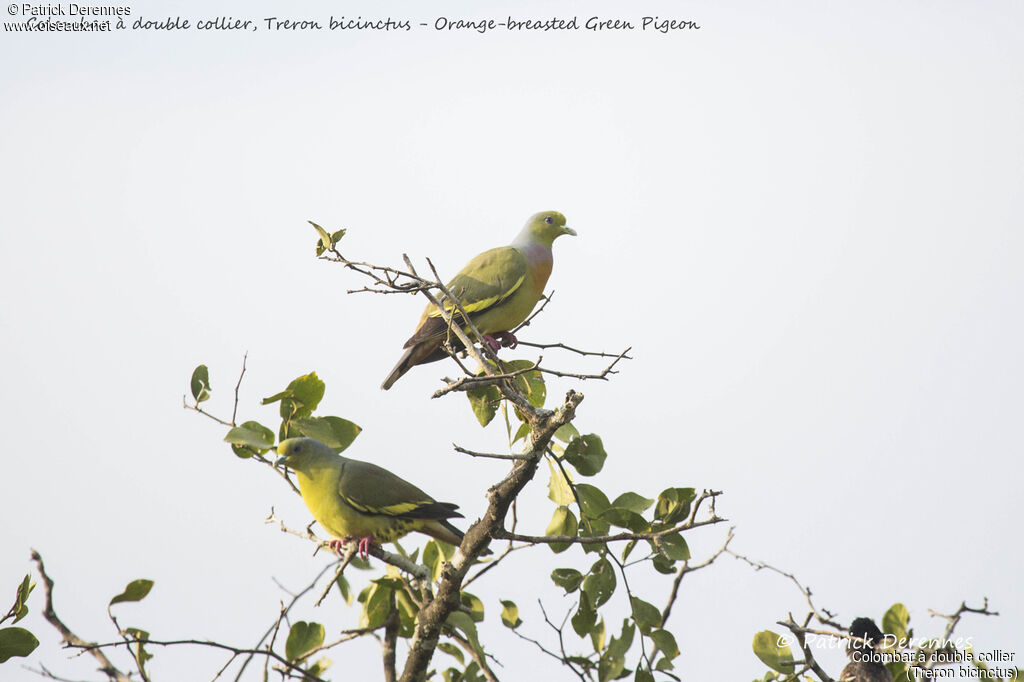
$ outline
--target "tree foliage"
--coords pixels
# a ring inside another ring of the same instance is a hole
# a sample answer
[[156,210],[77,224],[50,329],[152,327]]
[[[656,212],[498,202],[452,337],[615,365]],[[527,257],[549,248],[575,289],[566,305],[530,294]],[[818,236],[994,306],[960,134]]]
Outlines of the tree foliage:
[[[669,619],[684,575],[707,567],[730,550],[731,528],[717,551],[695,561],[685,536],[696,529],[723,523],[715,507],[721,492],[678,481],[615,494],[601,475],[608,460],[619,455],[595,432],[575,425],[583,395],[573,390],[553,402],[545,376],[606,381],[629,350],[616,355],[579,350],[562,344],[537,344],[611,362],[600,374],[571,373],[524,359],[502,360],[493,354],[470,323],[465,329],[453,324],[450,329],[479,369],[467,370],[453,337],[447,349],[466,372],[434,396],[465,393],[469,408],[483,428],[504,428],[509,447],[508,453],[479,453],[456,447],[469,456],[509,460],[509,472],[490,489],[488,513],[468,530],[459,548],[432,539],[410,553],[397,541],[391,550],[373,545],[373,563],[357,558],[353,542],[326,568],[310,564],[310,587],[320,586],[318,601],[295,599],[272,618],[267,635],[253,647],[197,640],[156,640],[144,629],[119,623],[122,605],[143,600],[155,586],[151,580],[135,579],[109,601],[108,615],[119,639],[101,644],[86,643],[65,627],[51,606],[51,582],[38,555],[34,557],[46,588],[45,614],[67,643],[96,657],[110,680],[150,679],[147,666],[157,646],[207,646],[221,649],[238,674],[256,657],[285,679],[322,680],[332,677],[330,652],[355,638],[374,637],[380,642],[383,680],[466,682],[497,680],[492,653],[501,643],[482,640],[478,624],[491,619],[563,666],[568,677],[597,682],[624,679],[646,682],[681,679],[675,664],[682,648]],[[344,417],[319,413],[327,388],[314,370],[298,377],[260,404],[278,406],[278,423],[240,420],[237,387],[231,419],[216,417],[206,407],[216,397],[207,365],[199,365],[191,374],[185,407],[222,424],[227,450],[245,466],[259,466],[297,493],[288,471],[275,463],[276,444],[295,435],[318,439],[340,454],[355,442],[362,428]],[[527,622],[516,603],[503,593],[476,594],[466,589],[479,575],[501,568],[511,552],[552,552],[560,564],[549,573],[552,586],[573,602],[564,619],[551,618],[542,601],[543,622]],[[833,679],[816,664],[806,638],[826,634],[849,638],[831,613],[815,608],[809,591],[800,586],[812,611],[803,622],[779,621],[793,636],[789,639],[767,629],[753,637],[753,653],[768,669],[763,680]],[[452,299],[437,277],[419,277],[407,258],[405,270],[345,260],[337,247],[346,230],[331,232],[313,223],[317,232],[316,257],[338,263],[370,280],[368,291],[423,293],[446,315],[439,299]],[[897,641],[887,651],[912,651],[914,666],[929,667],[954,661],[957,649],[904,643],[912,637],[907,608],[897,603],[882,616],[883,630]],[[35,635],[13,624],[25,617],[34,584],[27,575],[17,588],[13,606],[0,622],[13,621],[0,630],[0,662],[29,655],[39,645]],[[547,526],[522,532],[507,512],[528,481],[546,474],[550,516]],[[330,632],[317,619],[316,608],[354,609],[358,627],[340,633]],[[293,530],[271,515],[283,529],[327,549],[329,540],[309,529]],[[946,641],[963,612],[989,613],[987,603],[980,609],[963,608],[950,617]],[[896,680],[911,679],[909,665],[889,667]],[[669,590],[659,592],[651,576],[673,576]],[[735,555],[758,569],[772,567]],[[128,655],[117,665],[106,654]],[[398,651],[408,652],[405,662],[398,660]]]

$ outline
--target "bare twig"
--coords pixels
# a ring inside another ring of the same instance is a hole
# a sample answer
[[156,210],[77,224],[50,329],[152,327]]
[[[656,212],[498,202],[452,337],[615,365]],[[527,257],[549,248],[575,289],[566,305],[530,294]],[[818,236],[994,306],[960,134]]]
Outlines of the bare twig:
[[239,391],[246,369],[246,364],[248,352],[246,351],[243,358],[242,368],[234,390],[234,405],[232,415],[231,424],[234,425],[236,424],[237,411],[239,402]]
[[473,457],[512,460],[522,460],[529,459],[533,456],[529,454],[510,454],[488,453],[475,452],[461,447],[456,444],[453,444],[453,449],[460,453],[469,455]]
[[706,567],[713,563],[721,554],[727,551],[729,544],[734,537],[734,531],[735,527],[730,527],[726,538],[722,546],[717,550],[705,561],[700,564],[695,565],[691,565],[689,560],[684,561],[674,580],[669,599],[662,613],[661,620],[661,626],[664,627],[667,621],[677,597],[678,591],[682,580],[685,575]]
[[787,578],[794,583],[804,596],[815,617],[820,624],[835,628],[841,631],[846,629],[843,625],[834,620],[835,614],[824,608],[819,610],[813,602],[811,589],[802,585],[794,575],[761,561],[753,560],[730,550],[726,550],[728,554],[746,563],[758,571],[767,570]]
[[350,543],[342,560],[339,564],[334,576],[318,599],[314,604],[314,607],[319,607],[323,601],[327,596],[334,585],[342,576],[343,572],[355,557],[358,550],[358,543]]
[[[44,585],[45,602],[42,614],[47,621],[61,634],[63,642],[68,646],[77,647],[95,647],[95,644],[87,642],[79,637],[65,625],[55,612],[52,595],[55,582],[46,573],[43,559],[37,551],[31,550],[31,558],[36,564]],[[119,670],[99,648],[92,648],[88,651],[101,665],[100,669],[108,678],[117,682],[131,682],[130,676]]]
[[603,352],[587,351],[570,346],[560,342],[556,343],[539,343],[523,341],[519,341],[518,345],[541,349],[551,349],[555,348],[565,350],[583,356],[608,357],[615,358],[621,355],[623,359],[629,360],[634,359],[630,356],[626,355],[631,348],[620,354]]

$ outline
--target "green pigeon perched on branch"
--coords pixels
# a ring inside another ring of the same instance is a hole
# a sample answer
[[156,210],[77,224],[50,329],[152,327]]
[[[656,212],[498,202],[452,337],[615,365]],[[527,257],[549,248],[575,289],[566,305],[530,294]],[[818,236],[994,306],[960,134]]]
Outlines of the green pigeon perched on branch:
[[[541,298],[553,265],[552,244],[556,238],[564,234],[577,235],[574,230],[566,226],[566,219],[561,213],[550,211],[536,214],[530,218],[519,234],[510,245],[488,250],[476,256],[448,283],[447,288],[460,302],[471,320],[495,352],[501,345],[514,348],[518,342],[511,330],[525,321]],[[448,326],[440,312],[433,304],[429,304],[421,317],[415,332],[404,345],[406,351],[382,384],[382,389],[387,390],[413,366],[441,360],[448,355],[442,347],[449,335]],[[446,311],[453,312],[454,306],[445,300]],[[462,317],[455,311],[457,321]]]
[[[284,464],[295,471],[301,495],[311,513],[326,531],[335,537],[358,540],[358,550],[365,559],[371,543],[393,542],[414,530],[423,533],[458,547],[464,534],[449,522],[447,518],[462,517],[455,504],[436,501],[420,489],[387,470],[374,464],[345,458],[321,442],[310,438],[290,438],[281,442],[276,450],[280,456],[277,464]],[[335,538],[329,545],[338,552],[344,541]]]

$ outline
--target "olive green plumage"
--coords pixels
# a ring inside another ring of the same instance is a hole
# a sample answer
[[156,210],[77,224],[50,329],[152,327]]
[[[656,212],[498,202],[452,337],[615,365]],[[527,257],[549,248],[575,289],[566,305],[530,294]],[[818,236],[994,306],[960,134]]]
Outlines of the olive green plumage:
[[327,532],[338,538],[370,538],[379,543],[392,542],[413,531],[421,532],[453,545],[459,545],[464,534],[446,519],[461,516],[455,504],[436,501],[417,487],[377,465],[340,456],[322,442],[309,438],[290,438],[278,445],[279,462],[294,470],[302,497],[313,516]]
[[[508,333],[527,318],[541,298],[552,268],[552,243],[558,237],[565,234],[576,235],[575,231],[568,227],[564,216],[554,210],[533,215],[510,245],[489,250],[474,257],[447,285],[448,290],[458,298],[470,319],[483,335]],[[414,366],[442,359],[446,354],[442,346],[448,336],[448,328],[440,312],[431,303],[424,311],[415,332],[404,345],[406,351],[383,383],[382,388],[386,391],[404,374]],[[446,302],[445,306],[449,312],[455,307]]]

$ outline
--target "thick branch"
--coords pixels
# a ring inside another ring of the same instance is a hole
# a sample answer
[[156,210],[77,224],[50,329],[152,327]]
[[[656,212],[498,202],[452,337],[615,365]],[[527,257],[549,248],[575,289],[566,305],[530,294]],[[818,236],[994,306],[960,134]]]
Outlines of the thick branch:
[[576,410],[584,396],[574,391],[569,391],[562,406],[554,412],[537,410],[528,405],[527,417],[532,428],[524,453],[534,453],[533,458],[516,462],[513,466],[511,473],[488,491],[489,505],[484,517],[470,527],[452,561],[444,566],[436,597],[420,613],[401,680],[405,682],[418,682],[424,678],[441,633],[441,627],[453,611],[459,607],[461,587],[468,571],[476,559],[487,547],[492,537],[503,528],[506,515],[514,499],[532,478],[554,432],[574,419]]

